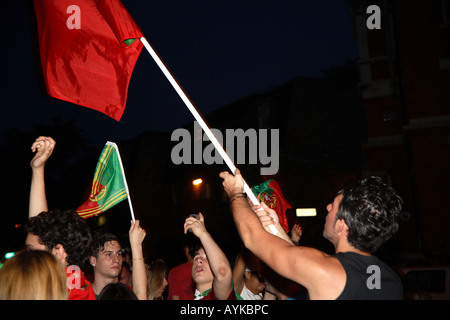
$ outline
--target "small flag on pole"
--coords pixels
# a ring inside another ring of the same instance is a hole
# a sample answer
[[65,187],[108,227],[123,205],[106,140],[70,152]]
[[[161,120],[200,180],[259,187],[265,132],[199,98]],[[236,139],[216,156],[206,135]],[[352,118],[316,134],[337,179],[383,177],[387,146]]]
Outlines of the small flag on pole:
[[99,111],[118,121],[122,117],[126,104],[129,82],[135,65],[143,46],[140,40],[132,41],[141,37],[142,33],[120,0],[74,0],[70,1],[54,0],[34,0],[39,38],[41,64],[48,94],[56,98]]
[[259,200],[264,202],[269,208],[274,209],[277,213],[280,223],[280,224],[286,233],[290,232],[286,216],[286,210],[292,207],[284,197],[278,184],[274,179],[268,180],[258,185],[252,187],[252,190],[256,197],[259,193]]
[[119,152],[116,144],[108,141],[103,149],[98,161],[95,172],[92,184],[92,188],[88,200],[77,209],[78,214],[83,218],[87,218],[92,217],[104,212],[125,199],[128,198],[133,221],[135,220],[132,208],[127,185]]

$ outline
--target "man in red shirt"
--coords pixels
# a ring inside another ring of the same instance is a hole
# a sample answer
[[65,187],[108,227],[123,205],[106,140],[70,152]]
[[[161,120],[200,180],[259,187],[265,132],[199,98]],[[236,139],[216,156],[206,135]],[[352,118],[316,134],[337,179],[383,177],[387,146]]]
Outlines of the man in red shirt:
[[189,252],[189,245],[185,243],[183,246],[184,253],[186,257],[187,261],[181,264],[174,267],[169,271],[168,278],[169,287],[168,298],[170,300],[191,300],[194,294],[195,286],[192,277],[192,271],[193,259]]

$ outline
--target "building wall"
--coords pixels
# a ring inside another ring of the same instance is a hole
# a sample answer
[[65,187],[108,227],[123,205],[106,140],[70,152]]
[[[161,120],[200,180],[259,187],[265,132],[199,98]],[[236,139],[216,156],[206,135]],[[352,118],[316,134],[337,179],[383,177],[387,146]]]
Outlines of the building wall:
[[[444,14],[444,6],[449,5],[448,1],[425,1],[385,0],[380,1],[355,1],[349,6],[352,13],[356,40],[359,48],[360,89],[366,113],[368,139],[365,148],[369,164],[368,174],[372,172],[382,172],[390,183],[399,190],[405,201],[401,224],[401,230],[396,238],[400,247],[432,254],[442,252],[449,253],[450,237],[444,230],[450,228],[450,210],[445,203],[445,199],[450,193],[450,185],[446,182],[450,177],[450,63],[450,26]],[[382,18],[381,29],[369,30],[365,24],[368,15],[365,10],[369,4],[376,4],[381,8]]]

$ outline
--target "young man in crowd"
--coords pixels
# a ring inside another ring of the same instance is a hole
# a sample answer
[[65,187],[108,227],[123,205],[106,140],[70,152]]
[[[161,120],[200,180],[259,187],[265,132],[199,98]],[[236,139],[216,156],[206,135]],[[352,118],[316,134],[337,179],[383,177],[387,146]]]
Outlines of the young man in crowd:
[[[119,282],[119,276],[122,270],[123,256],[123,251],[118,238],[114,235],[110,233],[96,233],[93,238],[91,254],[89,258],[89,262],[94,270],[94,280],[92,284],[97,298],[103,289],[109,284]],[[143,258],[142,243],[146,235],[145,230],[139,226],[139,220],[135,220],[130,227],[129,236],[131,246],[133,266],[133,270],[131,274],[133,287],[132,289],[139,300],[147,300],[147,280],[146,269]]]
[[185,234],[190,231],[200,240],[201,245],[195,251],[192,268],[192,277],[196,286],[195,295],[194,300],[236,300],[236,296],[233,287],[231,266],[226,256],[205,228],[204,219],[203,215],[199,212],[199,218],[193,217],[189,217],[185,220],[184,227]]

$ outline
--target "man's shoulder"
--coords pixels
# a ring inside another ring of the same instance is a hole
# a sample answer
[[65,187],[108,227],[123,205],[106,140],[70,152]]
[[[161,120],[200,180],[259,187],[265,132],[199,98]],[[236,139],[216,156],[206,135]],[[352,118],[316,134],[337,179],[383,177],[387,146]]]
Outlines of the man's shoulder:
[[343,266],[336,257],[317,250],[315,257],[311,257],[312,262],[311,265],[309,282],[304,285],[307,289],[311,299],[335,299],[344,290],[346,283],[346,272]]

